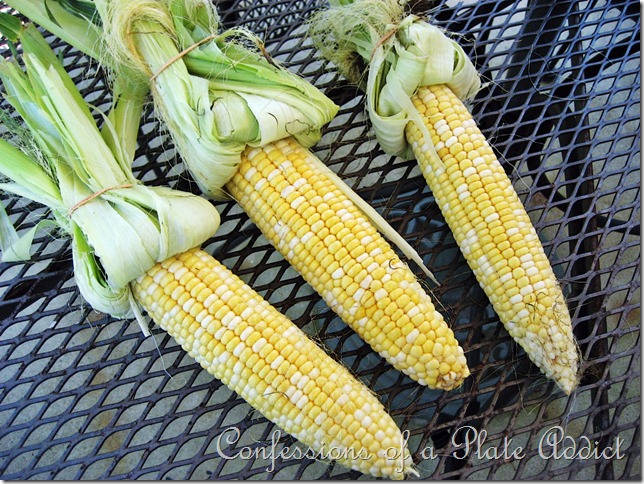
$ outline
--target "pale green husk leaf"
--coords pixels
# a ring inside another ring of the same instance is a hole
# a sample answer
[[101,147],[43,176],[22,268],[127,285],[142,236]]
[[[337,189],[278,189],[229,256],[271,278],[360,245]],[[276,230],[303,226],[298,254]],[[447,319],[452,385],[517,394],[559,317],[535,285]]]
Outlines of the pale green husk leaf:
[[[74,274],[81,293],[94,309],[119,317],[131,317],[141,313],[133,305],[130,283],[157,263],[171,256],[198,246],[214,234],[219,225],[219,216],[212,204],[200,197],[162,187],[146,187],[135,179],[131,170],[133,143],[140,117],[129,102],[116,106],[110,115],[103,118],[103,133],[98,129],[89,108],[43,38],[33,26],[28,26],[21,35],[26,73],[15,62],[0,62],[0,76],[6,90],[6,98],[21,116],[37,150],[21,150],[4,140],[0,141],[0,173],[9,180],[0,186],[5,191],[30,198],[48,206],[58,229],[72,238]],[[28,258],[24,249],[35,233],[36,227],[20,238],[10,230],[3,230],[2,248],[5,259]]]
[[[60,38],[64,38],[66,42],[95,59],[100,59],[103,51],[102,42],[102,29],[99,24],[92,22],[94,15],[79,15],[78,11],[71,12],[64,1],[60,2],[55,0],[6,0],[5,3],[13,8],[42,27]],[[82,2],[91,8],[92,2]]]
[[212,4],[197,0],[94,0],[105,28],[106,41],[117,64],[124,64],[139,71],[149,79],[157,112],[170,133],[183,160],[202,190],[210,196],[218,198],[225,196],[222,188],[235,172],[240,161],[241,152],[248,146],[260,146],[288,136],[294,136],[307,148],[319,140],[321,127],[334,117],[338,107],[310,84],[287,70],[274,65],[249,44],[262,47],[259,39],[250,33],[240,29],[218,32],[218,17]]
[[137,71],[126,66],[113,63],[105,45],[101,20],[92,0],[8,0],[4,2],[18,11],[33,22],[50,32],[82,52],[109,68],[109,72],[114,74],[114,84],[115,97],[119,97],[121,105],[131,103],[135,109],[141,104],[148,90],[147,79],[140,77]]
[[325,57],[334,62],[347,78],[361,85],[366,91],[368,112],[377,138],[384,151],[390,154],[409,158],[413,156],[404,134],[404,129],[408,122],[419,120],[410,98],[419,87],[437,84],[446,84],[463,100],[474,96],[480,88],[480,79],[474,66],[459,44],[439,28],[416,16],[411,15],[405,16],[402,3],[395,0],[342,0],[329,2],[334,6],[315,15],[310,22],[309,32],[316,46]]
[[49,227],[56,228],[57,224],[53,221],[48,219],[41,220],[33,227],[21,235],[19,235],[12,223],[5,209],[4,205],[0,204],[0,253],[2,262],[15,262],[29,260],[31,257],[31,249],[33,241],[38,231]]

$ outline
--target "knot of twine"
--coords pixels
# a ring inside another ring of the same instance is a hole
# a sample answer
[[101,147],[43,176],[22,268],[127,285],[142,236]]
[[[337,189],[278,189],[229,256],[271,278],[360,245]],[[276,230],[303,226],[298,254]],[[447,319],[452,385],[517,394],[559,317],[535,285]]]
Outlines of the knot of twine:
[[86,204],[95,198],[107,192],[112,190],[126,188],[130,188],[134,186],[129,183],[128,184],[124,184],[111,187],[104,188],[92,194],[73,205],[68,211],[70,217],[77,209]]

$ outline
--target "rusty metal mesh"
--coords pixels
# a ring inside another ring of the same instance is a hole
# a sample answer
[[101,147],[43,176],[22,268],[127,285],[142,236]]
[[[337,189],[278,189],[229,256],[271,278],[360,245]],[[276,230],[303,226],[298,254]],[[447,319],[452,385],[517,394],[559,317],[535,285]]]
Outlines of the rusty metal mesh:
[[[473,375],[462,389],[448,394],[423,388],[391,368],[348,329],[275,251],[235,203],[218,203],[224,223],[206,248],[348,366],[379,395],[403,430],[409,431],[409,444],[422,479],[640,479],[640,109],[639,4],[633,0],[545,1],[493,0],[419,3],[439,25],[456,32],[488,83],[471,105],[474,115],[494,146],[525,203],[566,292],[584,361],[583,378],[577,392],[568,399],[543,378],[504,330],[463,259],[415,163],[384,155],[378,148],[364,113],[364,96],[339,76],[331,64],[319,60],[304,35],[303,22],[323,2],[238,0],[218,2],[225,26],[243,25],[264,37],[269,54],[323,89],[342,108],[315,151],[408,238],[442,284],[433,289],[466,352]],[[32,262],[0,264],[0,478],[5,479],[351,479],[365,477],[326,461],[267,457],[275,427],[207,373],[157,328],[145,339],[134,321],[115,320],[95,313],[82,301],[73,282],[69,244],[66,240],[44,235],[36,238]],[[148,109],[142,131],[135,173],[146,182],[193,189],[169,140]],[[102,73],[89,59],[51,37],[89,101],[105,108],[110,104]],[[40,205],[8,198],[4,202],[14,222],[24,230],[46,213]],[[567,454],[551,459],[541,438],[557,425],[565,428]],[[481,452],[464,452],[465,428],[487,433]],[[282,435],[274,449],[297,444]],[[589,440],[596,458],[581,453]],[[240,439],[228,444],[232,429],[239,429]]]

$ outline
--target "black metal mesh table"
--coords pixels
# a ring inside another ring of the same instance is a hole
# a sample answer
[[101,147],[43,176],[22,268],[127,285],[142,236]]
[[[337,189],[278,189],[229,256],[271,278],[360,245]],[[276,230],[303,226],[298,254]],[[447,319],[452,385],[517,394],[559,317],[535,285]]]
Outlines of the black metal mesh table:
[[[447,393],[425,389],[390,367],[341,322],[270,245],[235,203],[217,203],[224,223],[205,248],[244,279],[346,365],[381,398],[402,429],[409,432],[409,445],[422,479],[640,479],[640,4],[631,0],[425,2],[424,7],[437,24],[459,34],[462,45],[474,60],[487,84],[471,105],[476,119],[493,144],[529,212],[566,293],[583,359],[583,377],[578,390],[568,398],[545,380],[506,333],[464,261],[415,163],[387,156],[380,151],[365,116],[363,95],[337,74],[333,66],[318,59],[305,36],[303,21],[324,2],[239,0],[218,2],[224,26],[243,25],[263,37],[270,56],[311,81],[342,107],[314,151],[390,221],[420,253],[441,284],[432,288],[465,350],[473,374],[461,389]],[[269,458],[275,427],[198,365],[158,328],[146,339],[134,321],[113,319],[94,312],[81,300],[73,280],[68,241],[44,235],[36,238],[32,262],[0,264],[0,479],[352,479],[365,477],[328,462],[300,459]],[[148,109],[141,136],[135,174],[146,182],[194,190],[170,142]],[[104,108],[110,105],[102,71],[84,56],[50,36],[88,100]],[[567,448],[574,442],[580,452],[589,441],[597,458],[583,454],[545,455],[540,444],[558,425],[565,430]],[[6,197],[4,203],[14,222],[25,230],[46,213],[42,206]],[[486,440],[480,451],[463,452],[467,429]],[[275,450],[298,444],[282,436]],[[232,428],[241,432],[233,445],[226,442]]]

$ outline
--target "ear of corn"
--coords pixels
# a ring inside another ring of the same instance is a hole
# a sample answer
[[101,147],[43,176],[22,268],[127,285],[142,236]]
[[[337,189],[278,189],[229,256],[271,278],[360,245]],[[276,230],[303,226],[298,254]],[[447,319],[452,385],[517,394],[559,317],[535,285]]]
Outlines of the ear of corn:
[[578,355],[572,332],[570,315],[563,295],[535,229],[503,168],[466,107],[446,85],[421,87],[411,99],[431,137],[434,149],[426,149],[424,135],[415,123],[408,123],[406,130],[407,138],[431,189],[467,261],[511,336],[517,341],[546,376],[555,380],[565,393],[571,393],[577,384]]
[[382,356],[394,366],[422,384],[448,390],[460,386],[469,373],[465,357],[452,332],[408,266],[399,259],[395,252],[355,205],[331,182],[324,171],[318,168],[315,156],[290,137],[258,148],[246,148],[237,172],[226,186],[228,190],[272,243],[303,276],[339,316]]
[[411,457],[406,447],[401,448],[402,434],[374,394],[352,376],[347,369],[336,362],[289,320],[270,305],[241,280],[204,251],[196,249],[178,255],[156,265],[132,284],[134,294],[156,323],[164,329],[193,357],[208,371],[223,382],[269,419],[316,452],[343,456],[338,460],[349,467],[374,476],[400,479],[411,470]]
[[369,116],[381,147],[390,154],[417,158],[431,189],[467,260],[507,329],[544,373],[557,382],[564,392],[569,393],[576,387],[579,361],[568,308],[534,228],[509,179],[460,100],[474,95],[480,87],[480,79],[473,64],[460,46],[441,29],[416,16],[406,14],[407,2],[394,0],[331,0],[332,8],[317,13],[311,21],[309,31],[317,48],[350,79],[364,78],[364,62],[368,63],[368,75],[364,85]]

